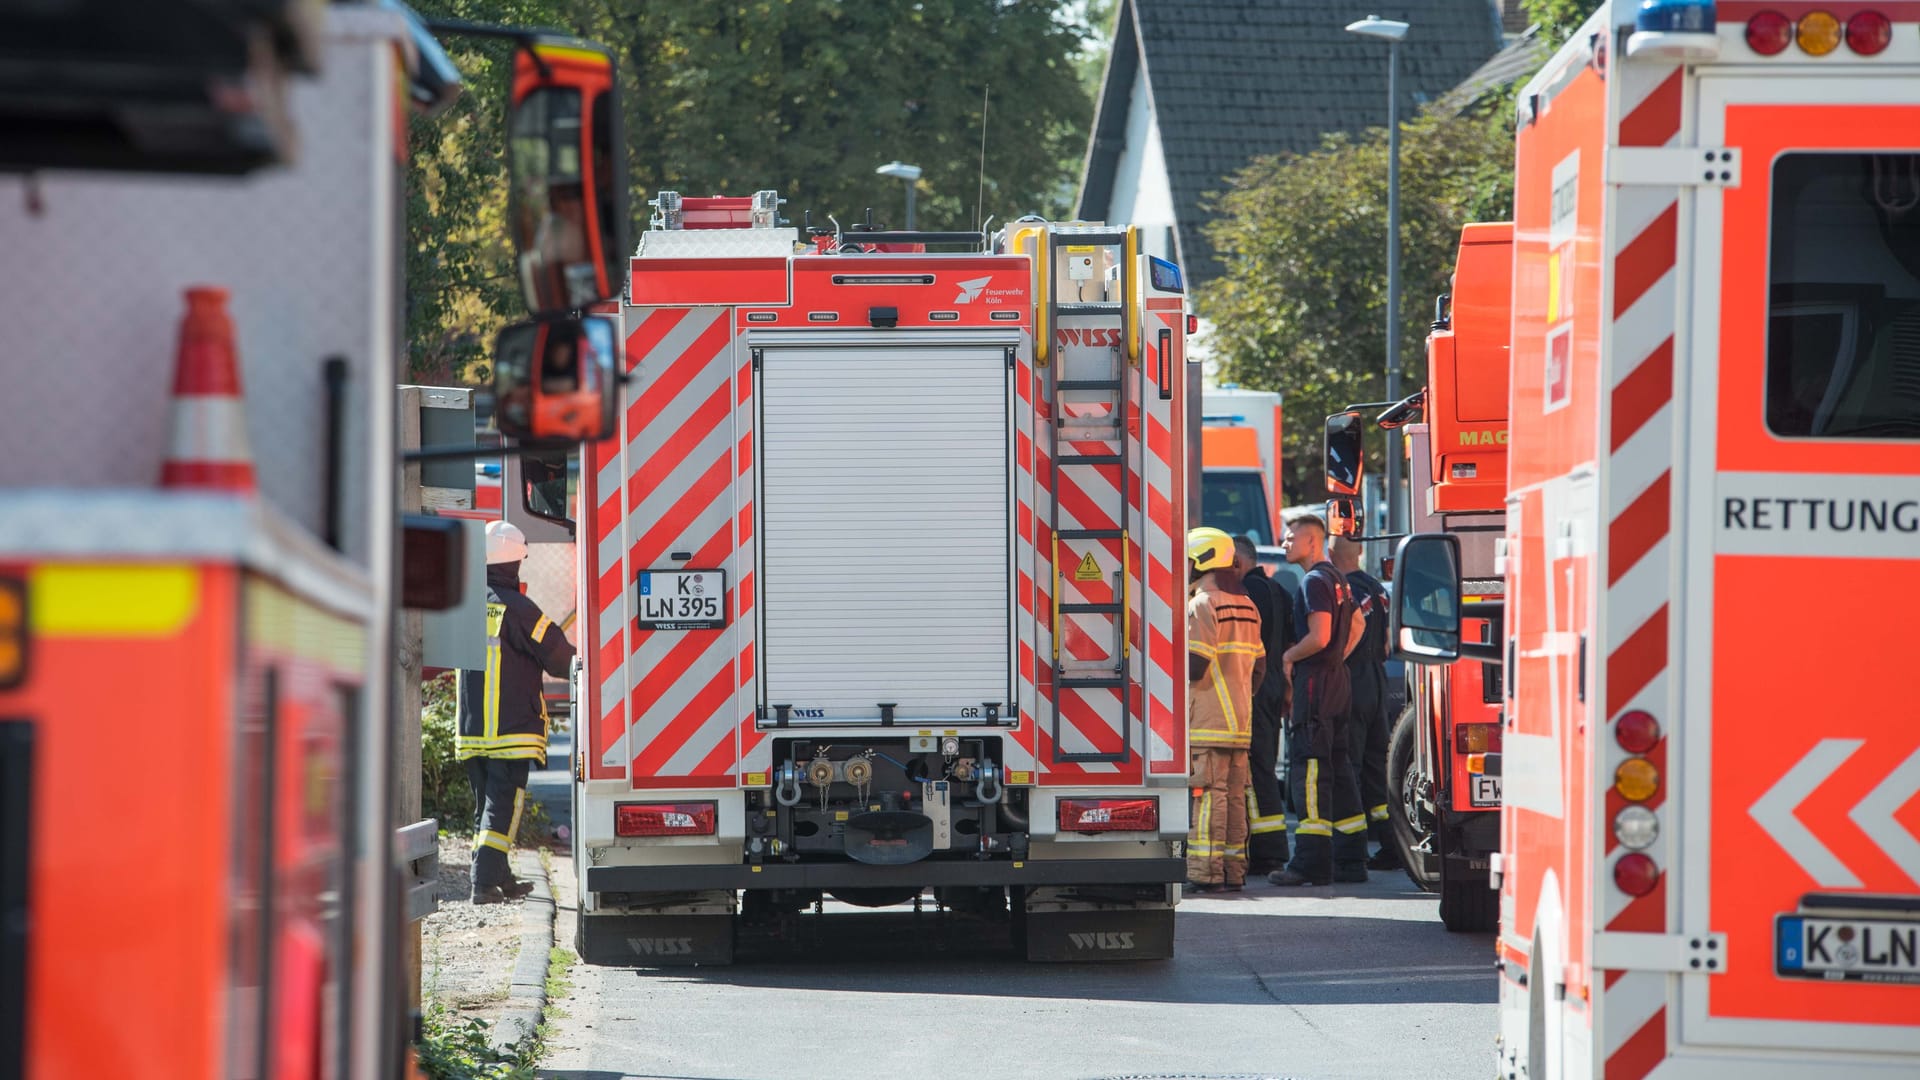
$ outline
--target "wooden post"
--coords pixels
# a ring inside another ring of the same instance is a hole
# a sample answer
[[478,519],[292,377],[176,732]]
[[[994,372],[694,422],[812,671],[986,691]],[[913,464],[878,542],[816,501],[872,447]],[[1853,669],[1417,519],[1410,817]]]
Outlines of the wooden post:
[[[395,631],[398,701],[394,714],[392,758],[395,778],[394,829],[412,824],[422,817],[422,699],[421,680],[422,614],[416,610],[397,610]],[[404,452],[421,446],[421,390],[415,386],[397,389],[398,444]],[[421,923],[414,921],[403,935],[407,957],[409,1007],[417,1012],[421,1004],[422,948]],[[404,466],[399,492],[400,514],[418,513],[422,506],[421,466],[417,463]]]

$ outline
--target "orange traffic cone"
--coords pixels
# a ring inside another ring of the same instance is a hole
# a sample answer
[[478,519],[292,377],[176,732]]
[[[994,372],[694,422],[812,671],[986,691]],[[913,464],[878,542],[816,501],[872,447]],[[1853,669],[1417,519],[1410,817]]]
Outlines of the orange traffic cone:
[[213,287],[193,287],[186,291],[187,313],[181,325],[173,390],[173,425],[168,455],[162,470],[161,487],[212,490],[240,494],[255,493],[255,476],[247,435],[232,323],[226,309],[227,290]]

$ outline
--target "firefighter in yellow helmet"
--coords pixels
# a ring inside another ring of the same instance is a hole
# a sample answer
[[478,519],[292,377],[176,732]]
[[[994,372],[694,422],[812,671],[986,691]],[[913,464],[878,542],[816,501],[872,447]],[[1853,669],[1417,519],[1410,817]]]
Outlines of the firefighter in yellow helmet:
[[567,676],[575,651],[563,632],[521,591],[519,573],[528,551],[523,533],[509,522],[495,521],[486,526],[488,582],[486,668],[482,671],[461,671],[458,682],[456,756],[465,762],[475,799],[476,825],[471,874],[472,902],[497,903],[526,896],[533,886],[514,879],[508,858],[522,813],[530,766],[545,761],[548,723],[542,691],[542,672],[557,677]]
[[1231,536],[1220,530],[1202,527],[1188,533],[1188,556],[1192,574],[1187,612],[1189,661],[1188,717],[1194,799],[1188,843],[1187,892],[1239,891],[1245,883],[1248,829],[1246,793],[1250,783],[1248,751],[1252,727],[1251,693],[1266,671],[1260,615],[1243,588]]

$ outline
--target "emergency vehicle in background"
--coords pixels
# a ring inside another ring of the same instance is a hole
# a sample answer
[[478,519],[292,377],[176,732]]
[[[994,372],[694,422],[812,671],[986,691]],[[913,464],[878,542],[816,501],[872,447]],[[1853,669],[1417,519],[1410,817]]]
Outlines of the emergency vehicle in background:
[[1279,393],[1227,387],[1207,387],[1201,395],[1201,519],[1198,524],[1219,528],[1233,536],[1249,536],[1261,550],[1262,562],[1283,563],[1278,547],[1281,535],[1281,472],[1282,398]]
[[[415,108],[435,112],[459,91],[458,74],[425,28],[401,7],[261,3],[219,6],[142,3],[0,17],[0,157],[8,168],[87,169],[123,176],[47,174],[0,184],[9,382],[0,406],[0,906],[0,1075],[38,1080],[112,1076],[391,1078],[409,1074],[410,1009],[392,765],[395,736],[394,627],[403,591],[444,607],[459,576],[458,544],[401,548],[394,390],[399,370],[407,128]],[[577,45],[523,44],[509,128],[519,138],[580,158],[597,131],[524,106],[613,93],[611,61]],[[517,154],[514,198],[537,215],[539,189],[568,177],[529,173]],[[548,230],[575,250],[624,250],[615,233],[586,239]],[[544,245],[517,234],[525,260],[539,264]],[[574,176],[590,193],[624,176]],[[66,42],[58,65],[32,46]]]
[[576,681],[575,837],[581,955],[594,963],[730,963],[737,926],[779,934],[825,895],[862,907],[917,902],[927,887],[951,911],[1006,921],[1031,960],[1145,959],[1170,955],[1188,818],[1185,653],[1186,432],[1183,283],[1176,265],[1140,254],[1136,228],[1020,222],[992,252],[981,234],[850,231],[801,238],[778,223],[775,193],[739,198],[661,196],[631,267],[626,359],[641,386],[616,439],[588,449],[581,476],[582,667]]
[[[1458,540],[1470,600],[1502,596],[1504,584],[1495,569],[1495,545],[1504,531],[1508,436],[1506,421],[1513,228],[1511,223],[1479,223],[1463,228],[1451,292],[1439,298],[1428,342],[1428,386],[1388,412],[1379,426],[1400,428],[1406,437],[1412,532],[1445,532]],[[1388,747],[1388,812],[1406,872],[1422,888],[1439,894],[1441,922],[1452,931],[1489,931],[1497,923],[1497,896],[1489,886],[1489,868],[1500,839],[1501,668],[1496,661],[1461,660],[1451,664],[1412,667],[1405,707],[1395,715]],[[1356,409],[1328,417],[1326,473],[1337,504],[1360,492],[1363,433],[1374,424]],[[1464,631],[1475,640],[1491,640],[1493,622],[1471,619]],[[1346,507],[1328,514],[1336,529],[1358,525],[1361,516]]]
[[1910,1077],[1920,1070],[1920,730],[1898,689],[1911,682],[1911,639],[1900,618],[1920,589],[1920,79],[1920,26],[1908,5],[1655,2],[1605,5],[1519,95],[1510,414],[1503,637],[1489,646],[1462,643],[1461,619],[1492,607],[1462,603],[1460,539],[1437,533],[1405,540],[1396,572],[1395,645],[1407,660],[1503,659],[1506,672],[1502,845],[1492,871],[1500,892],[1501,1075],[1513,1077]]

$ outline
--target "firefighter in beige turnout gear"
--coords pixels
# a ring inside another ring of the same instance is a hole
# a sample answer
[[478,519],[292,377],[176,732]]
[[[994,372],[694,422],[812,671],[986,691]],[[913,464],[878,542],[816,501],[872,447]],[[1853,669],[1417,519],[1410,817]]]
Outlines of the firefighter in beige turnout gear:
[[531,765],[545,762],[548,721],[544,703],[541,674],[564,677],[576,652],[562,630],[520,591],[519,572],[529,550],[519,528],[497,520],[486,527],[488,589],[486,666],[483,671],[462,671],[459,676],[456,757],[465,762],[475,799],[476,826],[471,877],[473,903],[496,903],[525,896],[533,886],[513,878],[508,859],[524,806],[525,791]]
[[1260,615],[1242,586],[1231,537],[1219,529],[1199,528],[1189,532],[1188,553],[1193,579],[1187,612],[1189,660],[1189,735],[1194,802],[1188,844],[1187,891],[1201,893],[1243,888],[1247,864],[1249,764],[1248,751],[1252,729],[1252,691],[1266,670]]

